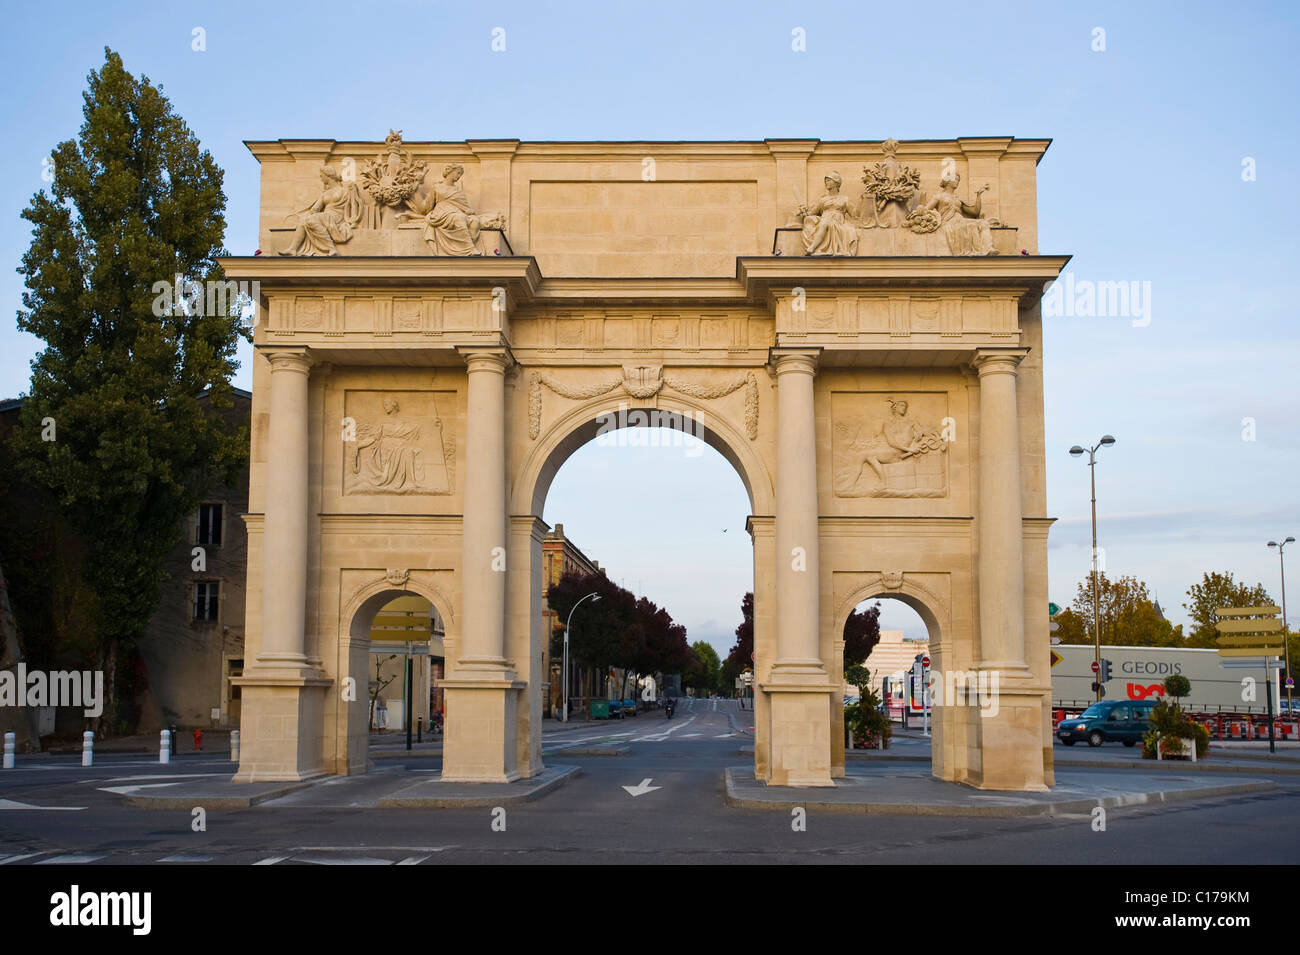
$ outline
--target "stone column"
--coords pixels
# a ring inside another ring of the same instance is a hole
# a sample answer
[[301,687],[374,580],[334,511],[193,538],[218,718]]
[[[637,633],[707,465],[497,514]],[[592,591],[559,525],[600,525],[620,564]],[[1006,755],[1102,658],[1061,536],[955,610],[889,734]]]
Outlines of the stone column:
[[305,350],[272,351],[266,356],[270,364],[270,418],[267,451],[263,538],[261,647],[256,665],[305,675],[308,668],[305,639],[308,539],[308,383],[313,360]]
[[768,782],[775,785],[831,786],[830,709],[830,682],[820,651],[820,582],[816,428],[813,383],[816,372],[817,352],[805,350],[773,353],[777,387],[777,464],[775,506],[775,577],[777,654],[765,692],[771,694],[771,767]]
[[444,684],[448,709],[442,780],[474,782],[510,782],[519,778],[517,743],[517,706],[522,687],[505,657],[507,554],[505,418],[505,372],[511,360],[505,349],[466,349],[463,353],[467,363],[467,417],[463,501],[461,574],[459,579],[461,630],[456,666]]
[[257,659],[235,682],[243,688],[241,715],[241,760],[234,782],[301,780],[323,773],[324,692],[331,682],[320,674],[308,658],[305,627],[308,588],[309,506],[309,439],[308,388],[313,359],[304,349],[276,349],[263,352],[270,366],[269,383],[270,423],[266,442],[264,512],[260,542],[262,608]]
[[825,672],[818,650],[819,596],[819,550],[816,475],[816,441],[813,389],[816,366],[816,354],[805,352],[777,355],[775,362],[778,394],[776,516],[776,572],[778,653],[773,670],[805,678],[812,674],[817,682],[824,682]]
[[970,716],[979,742],[979,759],[966,769],[963,780],[979,788],[997,790],[1046,791],[1041,718],[1051,688],[1036,685],[1025,653],[1024,556],[1017,369],[1026,349],[980,349],[974,360],[980,386],[978,532],[979,670],[985,671],[995,705]]
[[1008,671],[1027,671],[1024,642],[1024,576],[1019,427],[1016,391],[1017,367],[1024,355],[1024,350],[996,351],[979,351],[974,361],[980,381],[979,490],[979,539],[980,667]]
[[505,393],[504,376],[509,357],[501,350],[467,352],[467,419],[462,541],[462,608],[463,622],[459,669],[501,672],[506,668],[504,655],[506,578]]

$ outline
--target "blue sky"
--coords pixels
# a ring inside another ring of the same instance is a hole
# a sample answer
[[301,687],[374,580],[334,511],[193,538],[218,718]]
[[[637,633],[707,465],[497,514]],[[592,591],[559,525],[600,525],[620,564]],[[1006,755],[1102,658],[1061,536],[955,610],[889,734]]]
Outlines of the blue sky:
[[[99,2],[14,5],[0,41],[8,79],[0,107],[11,145],[0,153],[0,260],[16,267],[30,237],[18,214],[41,184],[42,158],[79,128],[85,74],[102,63],[105,44],[158,84],[226,172],[230,250],[246,254],[256,241],[258,167],[241,140],[283,138],[381,139],[391,125],[411,140],[520,139],[756,139],[798,136],[830,140],[1005,135],[1054,139],[1039,169],[1040,251],[1074,255],[1070,269],[1080,280],[1150,282],[1150,323],[1135,327],[1131,318],[1053,317],[1045,328],[1047,439],[1053,599],[1065,605],[1088,568],[1088,468],[1065,451],[1110,431],[1118,440],[1098,466],[1100,532],[1109,574],[1135,574],[1153,586],[1175,622],[1181,622],[1183,591],[1207,569],[1230,570],[1277,592],[1278,564],[1266,540],[1300,532],[1295,493],[1300,410],[1293,381],[1300,355],[1292,311],[1297,228],[1297,6],[1289,3],[935,3],[870,6],[854,3],[464,4],[327,1],[309,4]],[[683,469],[680,450],[588,447],[568,462],[554,484],[545,517],[560,521],[586,551],[725,651],[750,573],[743,489],[733,472],[709,450]],[[12,319],[0,323],[0,397],[24,391],[37,341],[15,330]],[[22,280],[8,268],[0,270],[0,301],[19,308]],[[506,51],[490,50],[494,27],[505,28]],[[805,53],[790,49],[795,27],[808,36]],[[205,30],[206,51],[192,50],[193,29]],[[1254,181],[1242,179],[1246,159],[1254,160]]]

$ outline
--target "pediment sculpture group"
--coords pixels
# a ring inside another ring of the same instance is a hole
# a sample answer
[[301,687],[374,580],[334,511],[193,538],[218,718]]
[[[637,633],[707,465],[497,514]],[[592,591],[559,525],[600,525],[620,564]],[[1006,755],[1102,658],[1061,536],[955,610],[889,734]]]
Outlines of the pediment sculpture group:
[[865,190],[857,204],[841,193],[842,177],[833,171],[824,178],[826,193],[810,205],[800,201],[790,224],[801,227],[805,254],[857,256],[861,231],[876,229],[905,229],[918,235],[942,233],[951,255],[996,255],[991,229],[1001,226],[997,219],[983,216],[981,196],[990,187],[986,184],[976,189],[973,202],[968,203],[956,195],[961,176],[952,170],[941,174],[940,191],[929,199],[921,189],[920,173],[897,160],[898,141],[889,138],[882,144],[885,160],[872,166],[863,166]]
[[505,214],[482,214],[473,209],[461,184],[465,168],[457,162],[442,167],[441,176],[424,161],[414,159],[402,144],[401,130],[390,132],[380,155],[363,166],[355,179],[346,177],[333,165],[324,165],[320,171],[321,193],[315,201],[285,218],[296,220],[293,236],[280,255],[338,255],[338,245],[349,241],[358,229],[385,229],[422,222],[422,236],[433,255],[464,256],[482,254],[477,243],[482,229],[505,228]]
[[[432,255],[463,256],[482,254],[478,240],[482,229],[505,229],[505,214],[482,214],[472,207],[461,184],[465,169],[458,163],[445,164],[440,173],[404,149],[400,131],[390,131],[382,152],[363,166],[356,177],[346,176],[333,165],[324,165],[320,171],[321,193],[311,204],[286,216],[294,222],[293,236],[280,255],[333,255],[361,229],[379,230],[422,224],[422,236]],[[810,205],[799,200],[790,225],[801,229],[804,254],[856,256],[862,231],[904,229],[918,235],[942,233],[950,255],[997,255],[990,229],[1000,227],[998,220],[982,215],[981,197],[988,185],[977,188],[970,204],[956,195],[961,176],[950,170],[941,175],[939,193],[926,198],[918,171],[896,160],[897,140],[883,142],[884,161],[863,168],[865,191],[857,204],[841,193],[843,177],[833,171],[824,178],[826,193]]]

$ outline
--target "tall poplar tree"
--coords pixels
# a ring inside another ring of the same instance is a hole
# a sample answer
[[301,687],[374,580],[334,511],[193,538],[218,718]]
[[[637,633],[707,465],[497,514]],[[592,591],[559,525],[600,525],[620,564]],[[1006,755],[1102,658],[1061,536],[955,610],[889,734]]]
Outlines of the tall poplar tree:
[[89,75],[79,136],[52,149],[53,180],[47,193],[38,191],[22,214],[33,226],[33,239],[19,269],[26,286],[17,326],[45,341],[36,360],[14,446],[30,479],[52,491],[83,537],[84,576],[97,598],[100,665],[105,668],[108,700],[101,728],[118,731],[128,722],[139,668],[133,661],[135,646],[157,603],[165,556],[183,539],[185,521],[210,485],[233,482],[247,454],[246,432],[232,431],[215,409],[227,408],[237,340],[244,334],[236,305],[214,310],[192,300],[186,307],[157,308],[157,283],[218,281],[225,221],[222,172],[157,86],[126,71],[119,55],[107,49],[103,67]]

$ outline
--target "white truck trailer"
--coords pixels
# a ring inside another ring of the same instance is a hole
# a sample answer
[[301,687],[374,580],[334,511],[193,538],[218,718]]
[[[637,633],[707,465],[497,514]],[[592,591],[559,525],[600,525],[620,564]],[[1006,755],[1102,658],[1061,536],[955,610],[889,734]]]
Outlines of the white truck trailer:
[[[1213,713],[1267,714],[1264,659],[1222,658],[1215,649],[1103,646],[1100,655],[1111,662],[1111,679],[1106,683],[1104,700],[1129,699],[1159,699],[1163,697],[1163,682],[1169,675],[1180,674],[1189,680],[1191,689],[1183,704],[1189,711]],[[1051,672],[1053,702],[1056,708],[1077,709],[1096,701],[1091,686],[1095,678],[1091,669],[1095,654],[1093,645],[1059,645],[1051,648],[1054,654]],[[1279,674],[1273,670],[1274,714],[1279,713]],[[1224,663],[1251,662],[1250,668],[1228,667]]]

